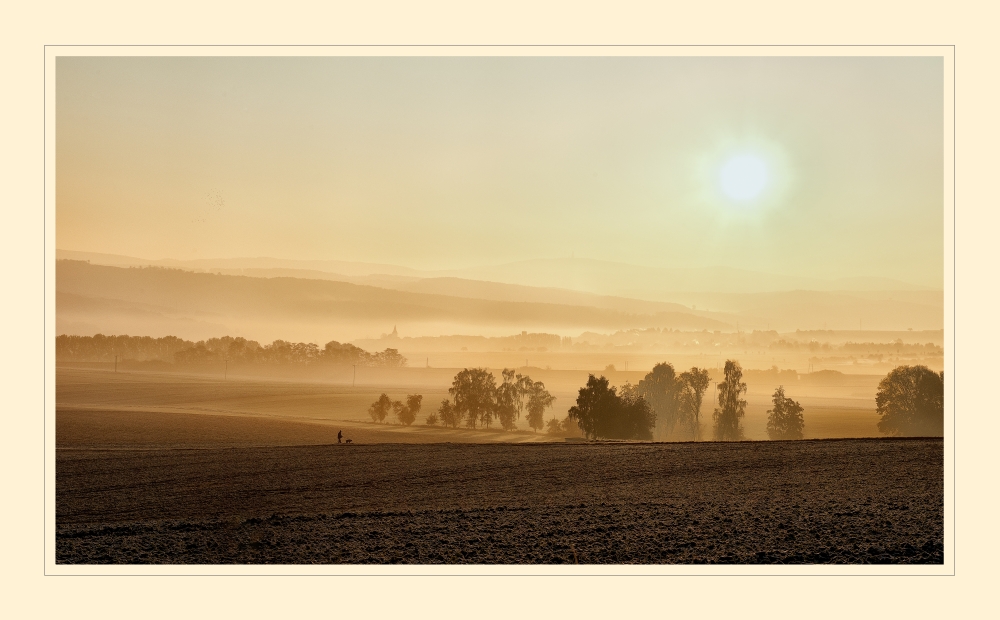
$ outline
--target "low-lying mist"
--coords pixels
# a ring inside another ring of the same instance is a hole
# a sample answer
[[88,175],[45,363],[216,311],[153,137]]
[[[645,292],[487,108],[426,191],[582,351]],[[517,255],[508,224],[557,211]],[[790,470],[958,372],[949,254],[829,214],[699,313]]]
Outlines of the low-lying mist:
[[402,335],[416,337],[464,334],[500,337],[523,331],[575,336],[583,332],[607,333],[640,329],[724,332],[823,330],[896,331],[940,329],[943,321],[943,299],[940,291],[794,291],[738,294],[669,292],[677,301],[656,301],[603,295],[557,288],[543,288],[459,278],[422,278],[372,275],[340,278],[268,277],[187,271],[159,267],[123,268],[60,259],[56,271],[57,331],[66,334],[130,333],[203,339],[230,333],[261,341],[288,339],[316,342],[334,339],[342,342],[376,338],[397,326]]

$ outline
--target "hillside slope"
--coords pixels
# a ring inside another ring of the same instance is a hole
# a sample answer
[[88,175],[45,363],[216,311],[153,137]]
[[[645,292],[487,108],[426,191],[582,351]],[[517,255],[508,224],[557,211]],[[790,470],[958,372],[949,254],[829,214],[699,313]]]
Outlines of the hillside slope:
[[[247,335],[264,340],[272,338],[317,340],[329,339],[346,340],[389,331],[395,324],[410,334],[472,333],[503,334],[524,330],[577,333],[587,328],[606,331],[653,326],[680,329],[729,329],[729,323],[681,311],[634,313],[577,305],[489,300],[395,290],[342,282],[281,277],[265,278],[200,273],[164,268],[125,268],[94,265],[79,261],[60,260],[56,269],[58,333],[76,333],[81,326],[112,334],[127,330],[145,335],[162,335],[157,330],[170,328],[173,335],[192,338],[205,337],[188,331],[207,326],[222,326],[227,333]],[[145,322],[151,329],[140,330]]]

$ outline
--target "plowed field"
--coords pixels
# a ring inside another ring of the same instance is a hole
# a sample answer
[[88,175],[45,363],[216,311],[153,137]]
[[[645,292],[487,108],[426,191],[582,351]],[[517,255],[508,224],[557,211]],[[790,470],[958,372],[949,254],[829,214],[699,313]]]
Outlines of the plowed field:
[[943,563],[943,445],[941,439],[808,441],[677,444],[400,444],[283,446],[180,449],[57,449],[57,555],[58,563],[379,563],[641,563]]

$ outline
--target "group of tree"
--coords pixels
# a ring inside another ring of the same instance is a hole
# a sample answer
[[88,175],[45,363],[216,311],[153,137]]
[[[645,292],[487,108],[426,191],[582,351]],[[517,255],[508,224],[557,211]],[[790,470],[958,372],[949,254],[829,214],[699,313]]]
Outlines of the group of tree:
[[[747,392],[747,385],[743,380],[743,371],[738,361],[727,359],[723,371],[723,379],[717,386],[717,398],[718,406],[713,413],[713,438],[718,441],[738,441],[744,439],[745,435],[742,420],[745,415],[747,403],[744,396]],[[767,431],[769,439],[801,439],[803,435],[804,420],[802,413],[804,409],[799,403],[786,396],[783,386],[779,386],[772,395],[773,408],[768,410]]]
[[623,390],[623,394],[618,394],[616,388],[609,385],[609,380],[603,376],[599,378],[591,374],[585,387],[580,389],[576,404],[568,410],[569,419],[573,420],[588,439],[652,439],[652,430],[656,422],[657,415],[652,406],[635,390]]
[[422,395],[408,395],[405,401],[393,401],[383,392],[378,399],[369,407],[368,412],[374,423],[384,423],[390,411],[394,412],[396,418],[399,423],[403,425],[411,425],[415,420],[422,406]]
[[501,383],[497,385],[495,376],[485,368],[467,368],[456,374],[449,392],[451,399],[444,399],[438,410],[427,418],[427,424],[440,424],[454,428],[464,423],[469,428],[483,427],[490,428],[495,419],[504,430],[515,430],[519,419],[525,411],[529,427],[537,432],[544,427],[544,413],[556,399],[546,390],[543,382],[532,380],[529,376],[516,373],[513,369],[503,369]]
[[[700,412],[710,381],[709,371],[695,367],[678,374],[671,364],[665,362],[656,365],[637,385],[626,384],[619,389],[610,386],[607,378],[590,375],[586,386],[580,389],[576,405],[569,410],[569,419],[575,422],[588,439],[652,439],[655,430],[659,439],[700,439]],[[727,361],[724,372],[725,378],[718,386],[718,406],[714,413],[714,439],[719,440],[738,440],[743,438],[742,420],[747,402],[742,398],[748,388],[742,380],[742,370],[737,362]],[[550,431],[557,432],[558,423]]]
[[700,439],[700,413],[705,393],[710,383],[708,370],[694,367],[677,375],[672,363],[658,363],[635,387],[628,384],[622,387],[623,394],[634,394],[640,396],[649,403],[656,415],[656,434],[659,439]]
[[193,342],[170,336],[161,338],[121,336],[106,336],[99,334],[92,337],[61,335],[56,338],[56,361],[75,362],[108,362],[116,359],[142,361],[156,360],[186,365],[225,361],[252,364],[297,364],[324,363],[384,367],[401,367],[406,365],[406,359],[397,350],[388,348],[381,352],[371,353],[349,343],[329,342],[321,349],[315,343],[296,343],[280,340],[262,346],[257,341],[228,336]]
[[[610,386],[607,378],[590,375],[586,386],[580,389],[576,404],[565,421],[549,420],[549,433],[564,433],[570,421],[574,422],[589,439],[652,439],[654,427],[660,438],[699,438],[699,411],[710,380],[708,370],[694,368],[678,375],[671,364],[661,362],[636,385],[626,384],[619,389]],[[936,373],[923,366],[900,366],[892,371],[880,382],[876,398],[877,412],[881,417],[877,428],[885,434],[909,436],[939,436],[943,434],[943,372]],[[717,387],[717,406],[713,413],[713,438],[718,441],[739,441],[745,438],[743,423],[747,405],[747,388],[739,361],[727,360],[723,369],[723,376]],[[767,432],[770,439],[802,439],[804,432],[803,406],[786,395],[784,386],[778,386],[772,394],[772,408],[768,409]]]
[[[933,371],[922,365],[909,366],[905,365],[896,368],[880,381],[876,395],[876,412],[880,417],[876,427],[884,434],[898,436],[943,436],[944,390],[944,373]],[[738,440],[744,438],[741,422],[747,403],[742,397],[746,392],[746,384],[742,382],[742,371],[737,361],[726,361],[724,376],[718,387],[719,408],[715,410],[715,440]],[[770,439],[802,439],[804,426],[803,408],[799,403],[786,396],[783,386],[779,386],[772,395],[772,408],[768,410],[767,432]]]
[[[742,420],[745,415],[747,402],[744,397],[747,392],[747,385],[743,380],[743,371],[738,361],[727,359],[723,371],[723,379],[717,386],[717,406],[713,413],[713,438],[717,441],[738,441],[744,439],[745,435]],[[773,408],[768,410],[767,432],[770,439],[801,439],[803,435],[804,420],[802,415],[803,407],[797,402],[785,396],[784,386],[779,386],[772,395]]]
[[[586,386],[580,389],[576,405],[569,410],[569,417],[589,439],[653,439],[654,431],[659,438],[699,439],[700,413],[705,393],[710,383],[708,370],[694,367],[678,375],[671,363],[659,363],[636,385],[627,383],[619,388],[611,387],[607,378],[590,375]],[[560,432],[563,423],[550,424],[550,432]]]

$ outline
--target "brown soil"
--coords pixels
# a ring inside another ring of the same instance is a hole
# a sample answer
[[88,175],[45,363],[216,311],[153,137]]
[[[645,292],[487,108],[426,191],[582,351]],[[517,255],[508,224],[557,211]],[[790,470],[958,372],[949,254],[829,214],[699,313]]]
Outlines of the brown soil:
[[57,563],[478,563],[943,563],[943,442],[939,440],[864,440],[674,444],[398,444],[243,447],[192,449],[74,449],[62,444],[56,455]]

